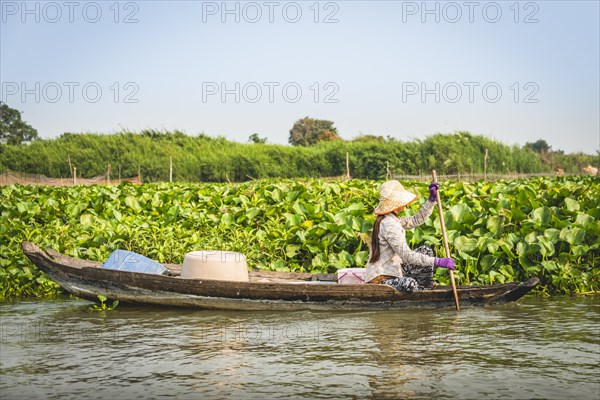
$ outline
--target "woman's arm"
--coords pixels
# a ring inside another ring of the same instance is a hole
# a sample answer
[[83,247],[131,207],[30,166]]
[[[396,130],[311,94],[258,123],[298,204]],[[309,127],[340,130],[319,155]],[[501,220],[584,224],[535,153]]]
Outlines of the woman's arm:
[[425,222],[432,213],[434,208],[435,202],[428,200],[421,208],[418,213],[410,217],[405,217],[399,218],[402,225],[405,229],[411,229],[415,227],[419,226]]

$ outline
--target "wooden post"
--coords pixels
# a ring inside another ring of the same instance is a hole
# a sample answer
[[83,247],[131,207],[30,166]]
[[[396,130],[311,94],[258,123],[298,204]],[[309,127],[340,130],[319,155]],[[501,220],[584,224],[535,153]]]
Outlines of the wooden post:
[[121,183],[121,166],[119,163],[118,168],[118,182]]
[[346,179],[350,179],[349,159],[349,154],[350,153],[346,152]]
[[77,177],[77,172],[76,167],[73,167],[73,185],[76,185],[77,184],[76,175]]
[[485,151],[484,160],[484,182],[488,181],[487,180],[487,164],[488,154],[488,150],[486,147]]
[[111,165],[109,162],[107,165],[106,183],[108,185],[110,185],[110,177]]
[[172,160],[172,156],[170,156],[170,160],[169,173],[169,182],[172,183],[172,175],[173,169]]
[[[445,249],[446,257],[450,258],[451,256],[449,248],[448,241],[442,207],[440,193],[438,190],[436,193],[436,199],[441,228],[443,237],[443,241]],[[456,310],[460,310],[458,297],[453,270],[449,270],[451,281],[455,302]],[[437,182],[436,170],[432,170],[433,181]]]

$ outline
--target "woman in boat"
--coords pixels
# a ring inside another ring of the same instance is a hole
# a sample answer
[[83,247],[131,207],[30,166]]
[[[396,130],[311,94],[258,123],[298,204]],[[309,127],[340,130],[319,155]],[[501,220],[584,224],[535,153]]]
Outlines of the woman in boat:
[[410,217],[399,217],[398,212],[417,199],[417,195],[404,189],[401,183],[396,180],[391,180],[382,184],[380,188],[380,201],[374,212],[377,215],[372,234],[369,260],[365,273],[365,281],[369,283],[376,283],[387,284],[401,291],[411,292],[417,290],[431,289],[433,285],[433,267],[440,267],[455,270],[455,265],[452,258],[436,258],[430,247],[422,246],[414,251],[410,249],[406,241],[406,230],[419,226],[431,215],[436,201],[436,195],[440,185],[436,182],[430,183],[429,188],[430,196],[418,213]]

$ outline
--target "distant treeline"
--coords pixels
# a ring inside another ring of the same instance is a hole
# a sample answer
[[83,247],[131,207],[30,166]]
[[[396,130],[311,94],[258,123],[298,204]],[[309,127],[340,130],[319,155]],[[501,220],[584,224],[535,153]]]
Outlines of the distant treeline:
[[433,167],[441,174],[483,173],[485,149],[488,149],[487,173],[529,173],[550,172],[559,167],[567,173],[580,173],[583,166],[597,164],[598,156],[579,154],[556,154],[551,159],[526,147],[510,146],[482,136],[461,132],[450,134],[436,134],[422,140],[401,141],[379,137],[365,136],[349,141],[339,140],[319,143],[309,147],[263,144],[243,144],[205,135],[189,136],[179,131],[169,132],[147,130],[139,133],[127,132],[112,134],[65,134],[55,139],[33,141],[29,144],[13,145],[0,144],[0,166],[5,170],[43,174],[49,177],[64,178],[72,176],[71,167],[77,167],[77,176],[90,177],[104,175],[110,162],[112,178],[136,176],[140,172],[144,182],[169,181],[169,161],[172,156],[174,181],[236,182],[269,177],[327,177],[340,176],[346,174],[346,152],[349,156],[350,175],[355,178],[384,179],[388,171],[397,174],[427,174]]

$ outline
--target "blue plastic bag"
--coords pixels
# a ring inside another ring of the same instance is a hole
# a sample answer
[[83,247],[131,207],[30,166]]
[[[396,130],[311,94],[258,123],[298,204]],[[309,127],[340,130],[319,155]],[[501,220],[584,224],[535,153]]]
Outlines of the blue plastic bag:
[[168,269],[161,264],[151,259],[131,251],[121,250],[115,250],[103,265],[103,268],[108,269],[133,272],[152,274],[164,275],[168,274]]

